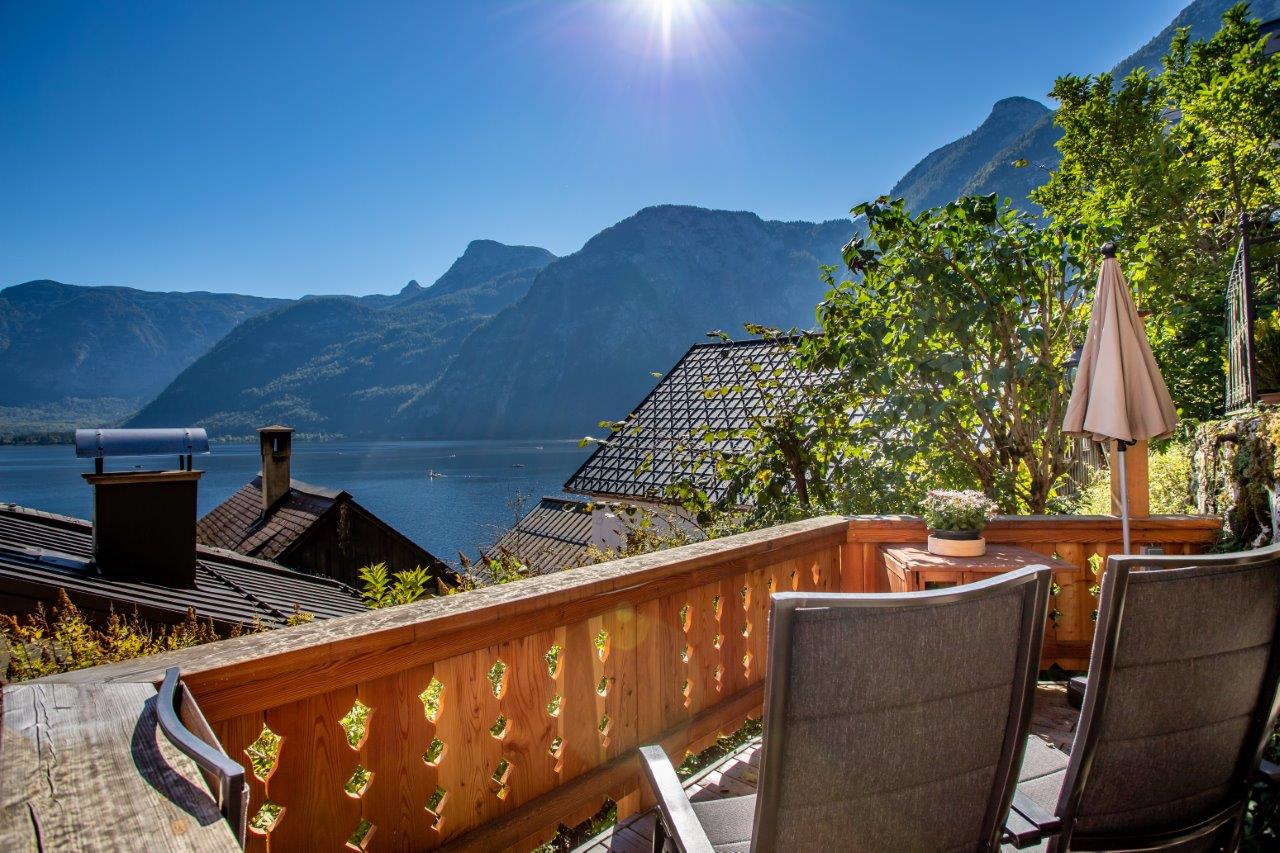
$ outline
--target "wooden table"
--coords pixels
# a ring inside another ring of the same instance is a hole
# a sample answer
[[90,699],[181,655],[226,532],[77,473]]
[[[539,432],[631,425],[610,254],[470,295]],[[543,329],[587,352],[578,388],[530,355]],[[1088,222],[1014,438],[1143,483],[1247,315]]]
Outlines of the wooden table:
[[882,550],[888,574],[891,591],[896,592],[933,589],[969,583],[1031,565],[1046,565],[1058,571],[1081,571],[1078,567],[1059,559],[1022,547],[1006,545],[988,545],[985,556],[977,557],[946,557],[929,553],[926,546],[922,545],[883,546]]

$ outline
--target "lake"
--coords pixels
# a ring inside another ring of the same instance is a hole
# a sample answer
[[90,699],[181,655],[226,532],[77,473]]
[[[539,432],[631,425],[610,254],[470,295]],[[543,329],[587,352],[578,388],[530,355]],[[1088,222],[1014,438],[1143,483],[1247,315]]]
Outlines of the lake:
[[[348,491],[362,505],[442,559],[455,564],[460,550],[472,558],[518,518],[530,503],[545,494],[560,494],[563,484],[589,454],[591,448],[579,448],[576,441],[368,441],[294,442],[291,468],[292,478],[320,486]],[[0,447],[0,501],[87,519],[91,514],[91,490],[79,475],[92,471],[92,460],[77,459],[71,445]],[[199,483],[199,512],[203,515],[255,476],[261,468],[257,444],[216,444],[209,455],[195,457],[195,467],[205,472]],[[107,459],[106,471],[175,466],[177,460],[154,457]],[[429,469],[441,473],[441,477],[429,478]]]

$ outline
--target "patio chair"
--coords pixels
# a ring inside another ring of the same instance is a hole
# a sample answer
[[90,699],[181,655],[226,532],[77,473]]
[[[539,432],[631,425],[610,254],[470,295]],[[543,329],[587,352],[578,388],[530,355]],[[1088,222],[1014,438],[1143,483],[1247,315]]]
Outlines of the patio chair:
[[1061,824],[1061,832],[1047,844],[1050,849],[1232,849],[1238,841],[1250,787],[1260,774],[1280,782],[1280,769],[1260,760],[1277,714],[1277,686],[1280,681],[1280,545],[1249,552],[1229,555],[1111,557],[1105,572],[1083,709],[1069,757],[1033,738],[1028,747],[1016,810],[1030,800],[1037,815],[1022,813],[1033,822],[1046,811]]
[[758,795],[690,803],[662,747],[642,747],[642,763],[659,804],[654,851],[891,850],[993,850],[999,846],[1030,724],[1052,572],[1046,567],[1024,569],[970,585],[934,591],[891,594],[782,593],[772,598]]

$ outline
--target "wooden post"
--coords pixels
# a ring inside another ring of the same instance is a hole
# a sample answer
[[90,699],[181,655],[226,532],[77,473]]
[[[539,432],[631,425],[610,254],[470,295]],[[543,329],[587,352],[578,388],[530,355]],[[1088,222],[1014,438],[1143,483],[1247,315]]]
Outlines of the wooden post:
[[1118,442],[1112,442],[1110,457],[1111,510],[1113,515],[1119,516],[1121,512],[1118,466],[1122,460],[1127,464],[1127,485],[1129,504],[1129,514],[1131,518],[1142,518],[1150,515],[1149,483],[1148,476],[1148,441],[1139,441],[1132,445],[1123,453],[1118,452]]

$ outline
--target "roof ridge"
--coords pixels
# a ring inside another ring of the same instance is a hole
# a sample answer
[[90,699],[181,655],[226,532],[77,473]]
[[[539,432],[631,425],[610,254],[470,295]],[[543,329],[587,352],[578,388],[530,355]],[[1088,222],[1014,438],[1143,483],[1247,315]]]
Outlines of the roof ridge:
[[93,527],[90,521],[75,517],[29,507],[12,502],[0,502],[0,512],[9,513],[15,515],[27,516],[50,520],[76,527]]
[[197,556],[202,551],[208,552],[222,562],[242,565],[247,568],[260,569],[276,574],[331,586],[359,598],[358,591],[346,584],[333,578],[299,571],[267,559],[248,555],[223,547],[197,544]]
[[214,578],[242,596],[254,606],[264,609],[268,615],[283,622],[290,615],[282,613],[233,581],[227,578],[212,566],[206,563],[201,563],[204,569],[210,573]]

